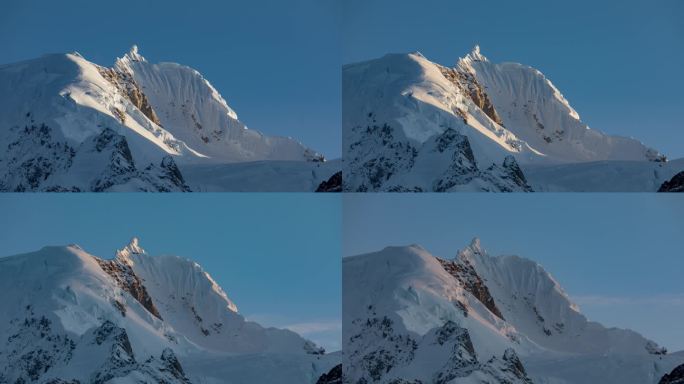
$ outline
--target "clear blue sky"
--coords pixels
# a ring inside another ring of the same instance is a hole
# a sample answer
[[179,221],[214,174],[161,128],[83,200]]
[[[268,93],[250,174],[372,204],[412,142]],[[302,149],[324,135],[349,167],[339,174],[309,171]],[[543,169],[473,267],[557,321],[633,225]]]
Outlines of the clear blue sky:
[[650,194],[518,194],[498,195],[466,194],[357,194],[343,196],[343,252],[345,256],[379,250],[389,245],[420,244],[436,256],[452,258],[475,237],[480,237],[483,246],[493,255],[514,254],[537,261],[555,277],[588,317],[605,325],[633,329],[672,350],[684,350],[684,331],[681,321],[684,316],[684,285],[681,280],[684,266],[684,201],[681,197]]
[[680,117],[684,102],[684,76],[681,71],[684,60],[684,0],[640,0],[608,1],[580,0],[569,2],[534,0],[513,1],[505,0],[462,1],[446,0],[346,0],[343,15],[343,63],[355,62],[378,57],[386,53],[419,51],[432,60],[447,65],[453,64],[476,44],[481,44],[482,53],[494,62],[514,61],[532,66],[540,70],[551,79],[590,126],[608,133],[635,137],[673,158],[684,157],[684,120]]
[[152,62],[167,61],[177,62],[197,69],[216,87],[247,126],[271,134],[291,136],[331,158],[339,157],[341,152],[339,11],[336,0],[238,0],[226,1],[202,0],[182,1],[120,0],[113,2],[82,0],[9,0],[3,2],[0,16],[0,64],[33,58],[48,53],[77,51],[90,60],[102,65],[112,65],[116,57],[126,53],[133,44],[137,44],[142,55]]
[[0,245],[0,256],[34,251],[46,245],[78,244],[90,253],[109,259],[134,236],[139,236],[141,246],[153,255],[168,254],[181,256],[198,262],[219,283],[245,316],[267,325],[292,328],[331,350],[339,349],[341,338],[341,270],[340,262],[341,208],[339,197],[309,194],[156,194],[0,194]]

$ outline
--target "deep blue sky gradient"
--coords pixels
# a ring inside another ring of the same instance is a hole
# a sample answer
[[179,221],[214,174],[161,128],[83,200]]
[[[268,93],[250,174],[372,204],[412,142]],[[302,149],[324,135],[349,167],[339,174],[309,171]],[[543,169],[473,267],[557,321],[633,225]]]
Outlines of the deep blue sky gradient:
[[0,194],[0,257],[37,250],[46,245],[64,245],[76,243],[92,254],[109,259],[134,236],[139,237],[141,246],[151,255],[172,254],[196,261],[215,279],[246,317],[271,326],[296,326],[300,329],[320,329],[306,335],[331,350],[339,349],[341,314],[341,203],[338,197],[309,194],[238,194],[160,194],[123,193],[119,194]]
[[180,63],[195,68],[216,87],[247,126],[266,133],[293,137],[331,158],[339,157],[341,152],[339,4],[334,0],[233,0],[229,1],[199,0],[185,1],[119,0],[115,2],[80,0],[51,1],[47,0],[9,0],[3,2],[0,19],[0,64],[34,58],[49,53],[77,51],[89,60],[101,65],[111,66],[116,58],[123,55],[136,43],[142,55],[152,62],[168,61]]
[[476,43],[481,45],[482,53],[494,62],[514,61],[532,66],[543,72],[560,90],[589,126],[611,134],[635,137],[673,158],[684,157],[684,119],[680,116],[684,105],[684,76],[682,69],[684,56],[684,0],[638,0],[610,1],[578,0],[570,2],[535,0],[512,1],[504,0],[463,1],[458,0],[345,0],[342,29],[343,63],[355,62],[379,57],[387,53],[419,51],[432,60],[445,65],[453,65],[458,58],[468,53]]
[[515,254],[539,262],[578,303],[588,318],[610,326],[629,327],[673,350],[684,350],[684,330],[680,324],[684,313],[684,285],[681,280],[684,266],[684,201],[681,197],[650,194],[504,194],[460,193],[456,194],[356,194],[343,196],[343,255],[347,256],[379,250],[390,245],[420,244],[434,255],[452,258],[475,237],[480,237],[482,246],[492,255]]

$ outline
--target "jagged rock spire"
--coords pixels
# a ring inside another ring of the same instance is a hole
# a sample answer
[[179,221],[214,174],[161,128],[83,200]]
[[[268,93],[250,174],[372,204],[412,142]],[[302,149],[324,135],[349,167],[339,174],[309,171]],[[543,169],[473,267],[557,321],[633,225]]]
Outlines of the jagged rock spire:
[[116,251],[116,258],[120,260],[126,261],[130,260],[131,255],[138,254],[144,254],[147,252],[139,245],[139,241],[138,237],[133,237],[127,246],[121,249]]
[[482,55],[480,50],[480,46],[476,44],[473,48],[471,52],[468,56],[474,61],[487,61],[487,58],[483,55]]
[[141,55],[139,54],[139,50],[137,45],[134,44],[130,49],[130,51],[125,55],[133,61],[145,61],[145,58]]
[[470,245],[461,250],[457,254],[456,259],[464,261],[473,262],[474,260],[472,259],[474,255],[483,255],[487,253],[484,250],[481,245],[480,239],[478,237],[474,237],[471,241]]

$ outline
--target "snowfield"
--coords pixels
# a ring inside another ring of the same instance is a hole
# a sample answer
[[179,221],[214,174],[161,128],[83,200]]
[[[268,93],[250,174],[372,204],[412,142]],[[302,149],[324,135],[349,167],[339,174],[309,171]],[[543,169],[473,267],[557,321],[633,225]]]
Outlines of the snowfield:
[[[0,146],[6,149],[0,157],[0,191],[192,191],[184,177],[200,178],[191,174],[194,165],[220,165],[249,162],[288,161],[291,169],[302,169],[285,175],[271,175],[263,188],[268,189],[273,185],[307,186],[303,191],[313,191],[310,175],[305,172],[312,168],[312,164],[326,161],[322,155],[291,138],[268,136],[246,127],[215,88],[197,70],[175,63],[149,63],[135,46],[109,69],[88,61],[77,53],[47,55],[36,59],[0,66],[0,99],[4,100],[0,112]],[[262,169],[252,168],[253,174],[243,170],[241,177],[231,176],[235,183],[250,182]],[[209,175],[199,184],[214,184],[213,179],[227,176],[222,174]],[[261,185],[251,182],[250,189],[261,190]],[[318,177],[326,180],[337,170],[331,170],[329,174]],[[302,174],[306,175],[305,182],[295,178]],[[221,172],[231,172],[231,167],[224,167]]]
[[220,286],[197,263],[175,256],[149,256],[134,239],[129,245],[118,251],[114,259],[101,259],[74,245],[63,247],[46,247],[37,252],[0,259],[0,287],[3,293],[3,310],[0,320],[0,383],[34,382],[85,383],[284,383],[314,383],[340,361],[339,353],[327,354],[313,343],[288,330],[265,328],[256,323],[245,320]]
[[389,247],[379,252],[343,258],[343,308],[344,372],[348,383],[511,383],[582,384],[587,383],[656,384],[662,376],[684,361],[684,352],[670,353],[634,331],[607,327],[588,320],[571,301],[558,282],[536,262],[516,256],[490,256],[476,239],[453,259],[440,259],[419,246]]
[[[344,182],[346,191],[549,191],[553,190],[584,191],[632,190],[655,191],[669,177],[684,169],[681,161],[666,163],[665,156],[635,139],[608,135],[587,126],[557,88],[539,70],[517,63],[492,63],[476,48],[458,61],[454,67],[446,67],[430,61],[419,53],[390,54],[378,59],[343,66],[343,124]],[[600,180],[603,173],[609,174],[618,168],[625,175],[623,180]],[[655,177],[644,169],[656,169],[667,163],[667,167]],[[512,164],[521,172],[511,171]],[[562,180],[567,171],[569,181]],[[434,140],[444,144],[435,147]]]

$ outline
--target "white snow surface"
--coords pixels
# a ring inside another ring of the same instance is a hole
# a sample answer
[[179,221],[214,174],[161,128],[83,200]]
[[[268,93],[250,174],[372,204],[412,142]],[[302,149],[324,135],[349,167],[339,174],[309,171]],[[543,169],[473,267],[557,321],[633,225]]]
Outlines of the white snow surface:
[[[75,245],[63,247],[46,247],[36,252],[0,258],[0,288],[3,293],[3,310],[0,314],[0,366],[7,366],[8,352],[4,343],[26,319],[44,317],[51,322],[53,332],[76,341],[74,356],[66,363],[56,364],[41,377],[75,378],[88,383],[90,372],[107,359],[108,350],[77,341],[108,320],[125,330],[135,355],[140,362],[148,356],[160,356],[166,347],[173,350],[192,383],[280,383],[285,382],[312,383],[339,361],[339,356],[307,353],[316,346],[292,331],[264,327],[244,319],[222,289],[197,263],[175,256],[149,256],[139,245],[136,238],[129,245],[118,251],[114,260],[130,267],[143,284],[159,313],[159,319],[101,268],[97,258]],[[26,345],[40,345],[41,338],[19,340]],[[116,305],[117,301],[124,309],[124,315]],[[223,372],[233,372],[229,377]],[[115,380],[110,383],[128,382]]]
[[[378,252],[343,258],[343,338],[347,356],[354,353],[352,346],[382,344],[385,340],[350,340],[354,336],[360,334],[367,319],[383,316],[393,320],[395,331],[416,339],[426,335],[450,321],[468,330],[479,361],[502,355],[508,347],[515,350],[533,382],[550,384],[613,383],[656,384],[660,377],[684,361],[684,352],[661,355],[648,352],[659,349],[655,343],[630,330],[606,327],[586,319],[554,278],[537,263],[517,256],[490,256],[476,240],[459,252],[453,262],[471,266],[486,286],[502,316],[497,316],[467,289],[464,281],[446,271],[438,259],[420,246],[388,247]],[[431,358],[433,366],[427,367],[416,362],[399,368],[405,378],[423,377],[426,382],[433,382],[433,376],[447,356],[435,349]],[[363,366],[357,361],[347,361],[353,375]],[[430,352],[421,343],[414,356]],[[453,383],[469,383],[478,373]],[[389,382],[394,372],[381,382]],[[464,305],[467,315],[461,309]]]

